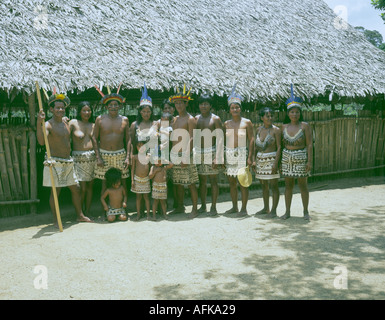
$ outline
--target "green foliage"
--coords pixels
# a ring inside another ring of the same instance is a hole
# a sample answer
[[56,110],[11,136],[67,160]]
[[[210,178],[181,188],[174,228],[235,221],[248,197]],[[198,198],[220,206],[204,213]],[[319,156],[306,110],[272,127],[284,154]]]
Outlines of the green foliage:
[[[340,104],[336,104],[335,107],[336,110],[343,110],[343,114],[346,115],[358,115],[358,110],[363,110],[364,105],[355,103],[351,103],[349,104],[343,104],[345,105]],[[331,111],[331,105],[323,104],[317,104],[308,107],[311,111],[315,112],[320,111]]]
[[357,26],[359,27],[355,27],[355,29],[363,33],[366,39],[379,49],[384,50],[385,44],[384,42],[383,44],[383,38],[381,34],[376,30],[368,30],[361,26]]
[[[381,11],[385,11],[385,0],[371,0],[371,4],[373,5],[375,9],[377,9]],[[381,15],[382,18],[385,22],[385,12],[382,12]]]

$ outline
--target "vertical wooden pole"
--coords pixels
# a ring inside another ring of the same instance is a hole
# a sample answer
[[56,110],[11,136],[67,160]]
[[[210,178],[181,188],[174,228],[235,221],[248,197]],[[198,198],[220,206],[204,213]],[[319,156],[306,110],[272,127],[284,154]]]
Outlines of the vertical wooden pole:
[[[6,129],[7,128],[3,129],[0,128],[0,177],[2,181],[3,194],[2,197],[7,201],[11,201],[12,199],[11,189],[10,182],[8,176],[8,172],[6,163],[5,152],[3,145],[3,131],[8,130]],[[13,214],[13,208],[11,205],[8,210],[4,210],[2,217],[12,216]]]
[[23,194],[23,198],[28,200],[29,196],[29,184],[28,165],[28,161],[27,163],[28,155],[28,150],[27,135],[27,131],[23,129],[21,140],[20,152],[21,158],[21,172],[22,178]]

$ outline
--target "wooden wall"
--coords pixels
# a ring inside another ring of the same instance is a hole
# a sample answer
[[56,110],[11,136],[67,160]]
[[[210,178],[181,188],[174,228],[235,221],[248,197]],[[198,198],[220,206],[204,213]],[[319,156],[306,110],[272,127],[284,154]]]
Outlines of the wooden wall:
[[[380,168],[385,166],[385,114],[378,110],[376,114],[371,114],[370,111],[359,111],[358,116],[344,116],[341,110],[315,112],[303,111],[304,120],[311,125],[313,131],[314,153],[313,170],[312,175],[317,176],[356,171],[371,168]],[[0,218],[36,212],[37,194],[37,175],[42,173],[36,173],[36,151],[35,118],[31,116],[31,123],[27,125],[0,125]],[[257,112],[245,112],[243,116],[252,120],[256,130],[261,124]],[[285,117],[285,112],[275,112],[275,124],[280,127]],[[228,120],[230,116],[227,110],[219,110],[217,113],[223,121]],[[32,95],[29,100],[30,114],[36,114],[36,108]],[[224,174],[220,174],[219,179],[221,188],[227,186],[227,179]],[[260,184],[257,180],[253,184]]]

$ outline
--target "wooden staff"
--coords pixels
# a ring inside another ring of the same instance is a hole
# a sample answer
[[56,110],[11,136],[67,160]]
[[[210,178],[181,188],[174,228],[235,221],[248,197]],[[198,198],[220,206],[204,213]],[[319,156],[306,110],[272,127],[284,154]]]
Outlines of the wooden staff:
[[[53,173],[53,170],[51,165],[49,165],[50,176],[51,180],[52,189],[54,200],[55,209],[58,225],[60,232],[64,231],[63,230],[60,214],[58,199],[55,184]],[[47,156],[49,162],[51,160],[51,156],[49,144],[46,131],[45,125],[45,121],[43,121],[42,126]],[[43,110],[40,90],[37,80],[36,82],[36,90],[38,99],[39,107],[39,111]],[[39,128],[36,129],[39,130]]]

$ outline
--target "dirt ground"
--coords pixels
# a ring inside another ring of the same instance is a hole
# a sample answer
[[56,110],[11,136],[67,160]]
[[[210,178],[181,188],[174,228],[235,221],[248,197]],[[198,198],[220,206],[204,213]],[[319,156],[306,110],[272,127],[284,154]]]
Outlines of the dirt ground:
[[[160,218],[155,222],[146,220],[109,223],[94,215],[95,223],[77,223],[70,205],[61,202],[64,232],[60,232],[51,225],[52,217],[49,211],[34,215],[0,219],[0,299],[111,299],[204,300],[209,299],[228,300],[285,299],[385,299],[385,177],[369,177],[325,181],[310,183],[310,210],[313,220],[309,223],[302,218],[302,207],[297,185],[293,199],[292,211],[293,217],[285,221],[278,219],[268,219],[253,214],[262,208],[261,188],[251,189],[248,207],[249,216],[242,218],[223,215],[213,218],[204,214],[190,221],[184,214],[172,215],[168,221]],[[220,213],[230,208],[229,193],[222,190],[218,207]],[[285,208],[282,186],[278,215],[283,215]],[[94,202],[93,207],[94,212],[100,212],[100,203]]]

